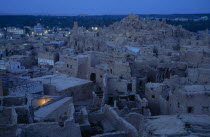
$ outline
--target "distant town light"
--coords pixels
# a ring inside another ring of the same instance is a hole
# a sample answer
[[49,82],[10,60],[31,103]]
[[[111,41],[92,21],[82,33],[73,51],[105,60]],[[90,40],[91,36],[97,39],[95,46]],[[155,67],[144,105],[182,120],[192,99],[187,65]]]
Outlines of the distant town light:
[[47,34],[49,32],[47,30],[43,33]]
[[98,27],[92,27],[92,30],[98,30]]

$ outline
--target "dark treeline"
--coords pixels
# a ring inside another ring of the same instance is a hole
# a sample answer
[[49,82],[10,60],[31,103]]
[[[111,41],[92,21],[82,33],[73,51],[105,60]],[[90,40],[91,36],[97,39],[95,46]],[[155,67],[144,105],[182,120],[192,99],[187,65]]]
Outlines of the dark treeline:
[[167,20],[167,23],[172,25],[179,26],[177,25],[182,25],[182,27],[190,31],[195,32],[202,30],[210,29],[210,20],[204,21],[199,21],[195,22],[191,20],[186,22],[176,21]]
[[[78,16],[34,16],[8,15],[4,15],[0,16],[0,27],[7,27],[12,26],[19,27],[30,26],[32,27],[38,23],[42,24],[46,27],[52,28],[53,27],[59,27],[63,28],[68,27],[72,28],[74,23],[72,22],[77,21],[80,27],[81,26],[88,28],[95,26],[99,27],[108,26],[112,24],[117,21],[119,21],[125,17],[127,16],[125,15],[113,15],[93,16],[86,16],[82,17]],[[174,25],[182,25],[186,30],[197,32],[195,31],[201,30],[210,29],[210,20],[204,21],[201,21],[195,22],[191,20],[186,22],[176,21],[167,20],[167,23]],[[180,18],[185,18],[194,19],[199,18],[203,16],[207,16],[210,19],[210,14],[192,14],[188,15],[182,14],[175,14],[173,15],[139,15],[140,17],[145,18],[165,18],[169,19]]]
[[110,25],[117,21],[119,21],[125,17],[126,16],[113,16],[105,15],[103,16],[86,16],[82,17],[78,16],[0,16],[0,27],[5,27],[14,26],[18,27],[29,26],[33,26],[37,24],[38,23],[40,23],[46,27],[48,26],[50,28],[55,27],[59,27],[63,28],[68,27],[72,28],[73,26],[74,21],[77,21],[79,25],[87,28],[95,26],[101,27]]

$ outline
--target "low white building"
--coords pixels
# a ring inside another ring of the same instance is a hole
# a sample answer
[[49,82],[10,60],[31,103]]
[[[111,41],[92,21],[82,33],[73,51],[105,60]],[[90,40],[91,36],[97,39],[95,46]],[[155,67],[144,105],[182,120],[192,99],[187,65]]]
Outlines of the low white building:
[[53,53],[47,52],[45,53],[39,53],[38,56],[38,63],[41,67],[42,66],[48,65],[53,66],[55,65],[55,61],[56,63],[59,59],[59,55],[57,53]]
[[38,58],[38,64],[41,65],[49,65],[54,66],[55,63],[54,60],[46,59]]
[[19,72],[25,69],[23,66],[21,66],[20,62],[10,62],[0,61],[0,69],[2,70],[6,70],[12,72]]
[[7,32],[12,33],[18,35],[24,35],[25,34],[25,30],[23,29],[12,27],[8,27],[7,30]]
[[34,27],[34,34],[37,35],[42,35],[44,31],[44,27],[39,23],[35,26]]

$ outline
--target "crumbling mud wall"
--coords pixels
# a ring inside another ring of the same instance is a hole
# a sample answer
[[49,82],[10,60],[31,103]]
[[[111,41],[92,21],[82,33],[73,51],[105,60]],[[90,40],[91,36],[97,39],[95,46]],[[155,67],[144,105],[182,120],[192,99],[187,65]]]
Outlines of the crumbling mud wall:
[[133,126],[124,119],[118,116],[118,115],[110,106],[106,105],[105,105],[102,110],[104,114],[104,115],[112,124],[114,126],[120,131],[124,131],[128,132],[128,136],[131,137],[137,137],[138,135],[138,133],[135,127]]

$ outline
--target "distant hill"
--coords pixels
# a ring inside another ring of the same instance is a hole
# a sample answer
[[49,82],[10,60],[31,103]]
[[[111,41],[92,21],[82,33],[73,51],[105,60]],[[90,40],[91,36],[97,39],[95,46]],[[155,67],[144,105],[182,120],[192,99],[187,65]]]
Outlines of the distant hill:
[[[83,26],[84,27],[89,28],[93,26],[103,27],[104,26],[108,26],[116,22],[121,20],[128,15],[112,15],[92,16],[41,16],[21,15],[0,15],[0,27],[16,26],[17,27],[29,26],[33,26],[39,23],[43,24],[46,28],[48,26],[49,28],[56,27],[54,26],[63,28],[68,27],[72,28],[73,27],[73,23],[74,21],[78,21],[79,26]],[[196,32],[200,30],[210,29],[210,14],[175,14],[171,15],[138,15],[142,18],[157,19],[167,18],[167,23],[174,25],[181,25],[187,30]],[[186,18],[191,19],[191,20],[186,22],[178,21],[174,21],[170,19],[174,19],[176,18]],[[204,21],[196,21],[198,22],[191,21],[192,19],[196,19],[202,17],[205,16],[209,18],[208,20]]]

